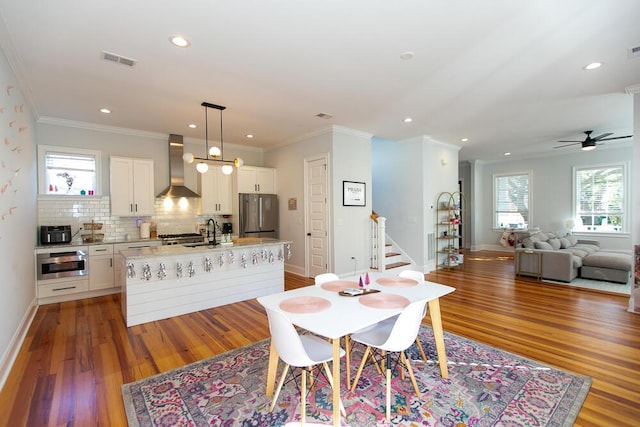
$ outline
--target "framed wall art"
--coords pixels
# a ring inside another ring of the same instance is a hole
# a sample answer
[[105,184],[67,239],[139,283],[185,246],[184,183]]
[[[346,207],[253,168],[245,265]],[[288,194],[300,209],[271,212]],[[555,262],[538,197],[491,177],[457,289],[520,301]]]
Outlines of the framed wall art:
[[343,181],[343,206],[366,206],[366,184],[363,182]]

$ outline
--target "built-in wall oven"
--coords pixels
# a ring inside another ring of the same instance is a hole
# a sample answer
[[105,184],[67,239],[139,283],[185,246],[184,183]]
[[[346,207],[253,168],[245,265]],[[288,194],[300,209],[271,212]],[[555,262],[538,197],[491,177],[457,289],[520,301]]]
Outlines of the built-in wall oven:
[[42,281],[51,279],[70,278],[80,276],[86,276],[88,273],[88,259],[86,250],[73,248],[55,249],[52,248],[37,254],[37,280]]

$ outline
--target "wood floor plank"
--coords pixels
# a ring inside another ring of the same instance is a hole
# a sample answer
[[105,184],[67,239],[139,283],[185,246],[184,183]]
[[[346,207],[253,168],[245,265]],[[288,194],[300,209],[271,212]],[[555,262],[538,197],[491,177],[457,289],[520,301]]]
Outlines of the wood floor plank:
[[[39,307],[12,370],[0,395],[0,426],[126,426],[126,418],[120,389],[121,385],[224,352],[269,337],[266,315],[260,304],[253,300],[126,328],[120,310],[120,298],[118,294],[98,298],[46,305]],[[444,330],[459,335],[564,369],[593,377],[593,384],[576,422],[578,426],[635,426],[640,414],[640,316],[626,312],[628,297],[549,284],[525,277],[514,277],[512,253],[475,252],[466,254],[463,268],[428,273],[426,279],[455,287],[456,291],[440,300]],[[285,273],[286,289],[312,285],[313,279]]]

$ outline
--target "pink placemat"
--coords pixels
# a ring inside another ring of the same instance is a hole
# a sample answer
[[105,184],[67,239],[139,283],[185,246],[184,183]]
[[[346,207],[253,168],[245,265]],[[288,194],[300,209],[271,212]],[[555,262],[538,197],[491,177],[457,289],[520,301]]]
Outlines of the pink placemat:
[[292,313],[300,314],[321,312],[331,307],[331,302],[325,298],[310,296],[302,296],[298,297],[293,297],[282,301],[279,305],[280,309]]
[[406,298],[402,296],[393,294],[383,293],[377,293],[375,294],[365,295],[359,298],[360,303],[366,306],[371,308],[390,309],[399,308],[403,308],[409,305],[410,301]]
[[348,288],[358,288],[358,283],[353,281],[343,281],[337,280],[339,281],[332,281],[326,282],[321,285],[321,288],[328,291],[337,292],[341,292]]
[[381,285],[391,287],[409,287],[416,286],[419,282],[411,278],[395,277],[383,277],[377,279],[376,282]]

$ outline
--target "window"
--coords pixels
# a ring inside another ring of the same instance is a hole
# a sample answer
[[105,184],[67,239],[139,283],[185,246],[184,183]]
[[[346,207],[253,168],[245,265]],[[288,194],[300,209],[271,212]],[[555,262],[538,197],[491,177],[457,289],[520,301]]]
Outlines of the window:
[[494,183],[494,228],[526,229],[530,221],[529,215],[530,209],[529,201],[530,185],[530,172],[525,173],[494,175],[493,179]]
[[628,226],[626,216],[627,196],[626,186],[627,180],[627,167],[623,164],[605,166],[574,168],[574,231],[583,232],[624,232]]
[[48,195],[78,196],[85,195],[101,195],[100,180],[100,152],[96,151],[62,147],[38,146],[39,176],[39,194]]

